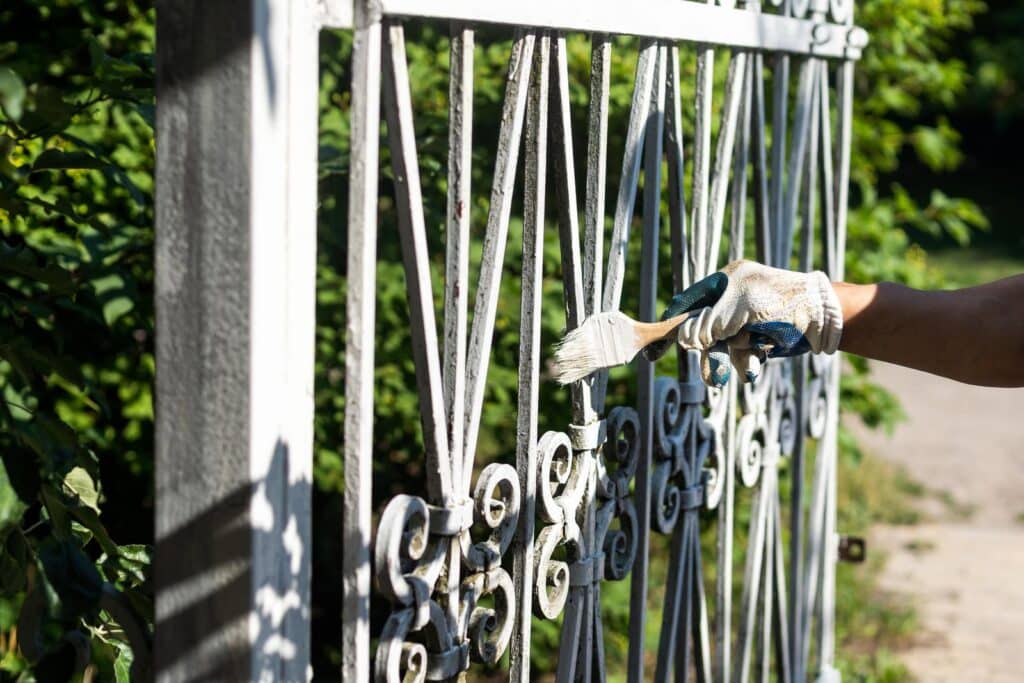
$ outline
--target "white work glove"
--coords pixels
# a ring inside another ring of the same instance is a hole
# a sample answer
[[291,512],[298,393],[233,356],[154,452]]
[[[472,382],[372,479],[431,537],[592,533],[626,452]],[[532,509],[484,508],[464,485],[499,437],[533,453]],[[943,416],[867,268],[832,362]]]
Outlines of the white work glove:
[[678,341],[684,348],[702,350],[702,373],[708,385],[723,386],[731,375],[725,357],[726,349],[732,364],[746,381],[754,381],[759,373],[761,364],[766,358],[792,356],[807,352],[832,353],[838,348],[843,324],[841,306],[828,278],[823,272],[801,273],[774,268],[750,261],[735,261],[676,296],[666,315],[677,315],[684,310],[696,310],[698,306],[686,304],[699,302],[705,307],[678,328]]

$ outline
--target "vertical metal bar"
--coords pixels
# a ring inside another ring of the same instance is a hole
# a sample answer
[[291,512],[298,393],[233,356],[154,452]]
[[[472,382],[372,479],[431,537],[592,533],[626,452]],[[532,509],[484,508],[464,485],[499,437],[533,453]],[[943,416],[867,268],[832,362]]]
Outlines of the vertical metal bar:
[[[799,598],[802,594],[804,547],[804,463],[806,455],[806,443],[804,438],[796,438],[792,455],[791,524],[790,547],[791,571],[792,620],[794,677],[801,681],[805,673],[806,662],[796,654],[802,652],[801,639],[803,613],[798,607]],[[806,194],[802,221],[799,266],[804,271],[810,271],[813,263],[816,215],[817,167],[819,120],[818,112],[819,70],[816,63],[811,66],[811,109],[813,114],[806,133],[807,141],[804,147],[806,162],[803,172],[807,175]],[[808,357],[804,356],[792,360],[796,405],[795,423],[802,435],[808,410],[806,385],[809,375]]]
[[788,90],[790,66],[790,56],[780,53],[776,58],[773,77],[772,137],[771,146],[771,201],[772,217],[771,226],[772,246],[767,261],[769,265],[784,267],[787,262],[783,260],[783,245],[784,241],[783,228],[786,152],[788,113]]
[[764,475],[762,471],[762,482],[753,495],[749,537],[747,549],[740,614],[741,621],[738,634],[736,671],[734,679],[738,683],[745,683],[749,678],[753,645],[756,637],[755,630],[758,602],[767,530],[767,507],[768,493],[764,484]]
[[677,646],[687,647],[685,640],[689,634],[688,630],[680,625],[683,614],[683,598],[686,588],[684,579],[687,567],[686,560],[690,551],[690,537],[685,531],[684,518],[680,516],[672,533],[668,559],[669,563],[667,577],[665,583],[665,602],[663,606],[662,622],[659,640],[655,674],[653,680],[657,683],[669,681],[672,677],[673,667],[677,672],[686,668],[677,664]]
[[348,228],[345,442],[345,490],[343,524],[343,591],[342,678],[346,681],[366,681],[370,679],[370,644],[369,621],[370,584],[370,542],[372,506],[373,400],[377,217],[381,29],[379,7],[370,0],[360,0],[356,5],[352,66],[351,153]]
[[708,255],[710,251],[709,219],[710,215],[710,190],[712,103],[714,76],[714,50],[708,47],[700,46],[697,59],[696,88],[696,111],[694,149],[694,164],[692,190],[692,201],[693,217],[691,223],[693,230],[691,256],[693,260],[694,276],[695,280],[705,277],[709,272]]
[[610,38],[603,34],[596,34],[591,37],[592,45],[586,181],[584,214],[583,273],[584,298],[586,302],[586,315],[601,311],[601,288],[603,281],[603,262],[605,218],[605,191],[607,164],[607,134],[609,103],[611,44]]
[[472,466],[483,403],[504,255],[507,239],[512,199],[532,61],[535,36],[531,34],[517,35],[513,45],[509,65],[509,71],[497,150],[489,213],[483,248],[483,254],[467,358],[467,417],[463,445],[465,456],[463,472],[465,490],[469,489]]
[[447,443],[446,412],[444,403],[428,248],[415,142],[403,30],[401,24],[388,22],[384,34],[384,101],[394,178],[400,242],[403,258],[410,312],[410,328],[427,465],[426,473],[428,491],[434,505],[453,503],[452,472]]
[[[637,556],[632,572],[630,606],[630,640],[628,664],[628,680],[632,683],[643,682],[647,584],[651,504],[650,478],[653,448],[652,434],[653,416],[654,364],[641,357],[638,361],[638,407],[641,429],[641,448],[636,478],[635,496],[637,501],[639,529]],[[667,64],[667,51],[665,46],[657,46],[657,70],[653,82],[654,113],[646,122],[649,128],[646,134],[644,182],[644,220],[641,258],[639,319],[643,321],[656,320],[656,300],[659,232],[660,224],[660,182],[665,99],[665,71]]]
[[523,242],[517,422],[517,467],[524,504],[519,515],[519,531],[513,546],[513,580],[515,584],[517,623],[511,644],[511,680],[524,683],[530,680],[530,642],[534,575],[533,548],[537,475],[537,461],[539,381],[546,169],[548,98],[548,81],[547,76],[550,42],[549,36],[542,35],[536,50],[534,71],[530,86],[526,127]]
[[835,190],[836,200],[836,248],[837,256],[833,278],[842,281],[845,271],[845,254],[848,201],[852,131],[854,64],[853,60],[846,60],[840,65],[838,84],[837,104],[839,124],[837,151],[838,158]]
[[823,59],[820,64],[820,76],[818,100],[820,111],[822,175],[822,215],[823,219],[822,236],[822,246],[824,258],[824,269],[831,278],[835,277],[837,270],[836,222],[833,165],[833,145],[831,127],[828,62]]
[[750,145],[751,107],[753,103],[752,92],[753,56],[749,55],[743,79],[741,111],[739,117],[738,139],[735,148],[735,159],[733,169],[733,183],[730,237],[728,257],[730,261],[741,258],[744,251],[746,220],[747,190],[747,179]]
[[811,94],[810,103],[811,113],[807,129],[805,149],[806,159],[804,171],[807,183],[802,226],[802,233],[800,249],[800,270],[811,271],[814,259],[814,240],[817,211],[818,154],[819,150],[818,146],[820,126],[820,65],[817,60],[811,60],[815,62],[810,66]]
[[769,683],[771,672],[770,659],[772,648],[773,607],[774,603],[774,549],[776,544],[780,542],[780,531],[775,525],[773,507],[776,503],[778,494],[777,481],[777,465],[772,464],[762,472],[762,488],[766,498],[764,510],[766,515],[765,525],[766,527],[765,542],[762,549],[764,577],[763,582],[763,608],[761,628],[760,652],[761,656],[760,667],[760,683]]
[[[465,459],[463,448],[465,408],[465,384],[469,253],[470,241],[474,32],[453,22],[450,33],[448,183],[446,211],[446,257],[442,372],[453,494],[456,501],[468,498],[470,493],[462,473]],[[453,536],[449,544],[447,564],[442,590],[447,596],[447,614],[450,623],[458,623],[461,598],[461,542],[458,536]],[[527,507],[532,499],[525,499]]]
[[777,227],[781,235],[780,267],[788,266],[792,254],[796,215],[802,180],[808,139],[808,127],[811,121],[811,114],[814,108],[813,103],[815,58],[806,58],[801,63],[789,162],[782,220]]
[[697,632],[693,628],[697,589],[695,571],[700,553],[694,544],[699,544],[698,531],[695,527],[696,518],[684,511],[678,522],[684,539],[684,553],[679,559],[683,578],[681,608],[682,623],[677,641],[675,680],[679,683],[685,683],[689,680],[691,649],[692,645],[700,646],[696,638],[690,637]]
[[[783,552],[783,540],[780,532],[773,544],[773,555],[772,560],[775,565],[775,581],[774,592],[776,600],[775,604],[777,616],[775,625],[777,633],[775,653],[777,660],[777,671],[778,679],[784,683],[799,680],[792,676],[791,656],[789,624],[787,611],[788,607],[786,589],[785,566]],[[774,496],[773,501],[775,529],[781,531],[782,527],[781,512],[781,507],[778,496]]]
[[754,149],[753,170],[754,184],[756,257],[761,261],[769,264],[773,263],[772,250],[773,226],[774,213],[769,205],[774,201],[769,191],[769,183],[766,150],[767,146],[764,83],[763,55],[759,53],[753,56],[753,119],[752,142]]
[[819,663],[819,671],[832,667],[835,648],[835,627],[834,620],[835,598],[835,572],[838,550],[836,545],[837,455],[839,368],[833,368],[833,377],[830,388],[829,409],[824,456],[828,463],[823,550],[824,549],[821,605]]

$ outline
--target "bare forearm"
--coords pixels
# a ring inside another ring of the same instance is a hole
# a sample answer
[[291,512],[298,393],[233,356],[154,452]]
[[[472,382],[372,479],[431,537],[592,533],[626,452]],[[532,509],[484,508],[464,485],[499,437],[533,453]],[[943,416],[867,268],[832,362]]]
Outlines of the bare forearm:
[[854,354],[907,366],[972,384],[995,386],[1024,386],[1024,274],[973,288],[954,291],[925,292],[890,283],[863,286],[836,282],[833,286],[843,307],[844,327],[840,348]]

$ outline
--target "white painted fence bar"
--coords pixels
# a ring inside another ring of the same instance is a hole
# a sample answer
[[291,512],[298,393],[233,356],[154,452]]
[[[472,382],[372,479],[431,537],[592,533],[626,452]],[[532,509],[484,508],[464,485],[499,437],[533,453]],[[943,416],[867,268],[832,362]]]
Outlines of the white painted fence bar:
[[[633,315],[654,320],[672,294],[717,270],[726,256],[843,275],[855,66],[868,37],[853,24],[852,0],[788,0],[770,4],[676,0],[226,0],[216,3],[162,3],[158,11],[157,360],[156,672],[158,680],[305,680],[309,670],[313,352],[315,284],[318,31],[325,27],[352,30],[346,337],[341,673],[344,682],[462,681],[477,663],[499,668],[517,683],[531,680],[532,619],[561,620],[555,679],[603,683],[610,672],[601,591],[608,582],[629,580],[628,648],[617,665],[629,681],[836,681],[834,625],[839,358],[767,360],[757,383],[707,388],[701,378],[701,353],[678,349],[675,375],[645,356],[635,364],[636,406],[605,404],[628,393],[605,371],[565,389],[565,415],[543,415],[554,428],[538,433],[548,350],[540,343],[552,286],[562,289],[557,314],[571,330],[595,312],[639,304]],[[423,446],[424,486],[373,508],[374,400],[378,221],[383,211],[401,245]],[[420,185],[416,112],[405,25],[436,19],[450,34],[447,197]],[[481,434],[501,288],[511,276],[520,281],[518,393],[514,434]],[[486,139],[474,139],[474,45],[497,35],[509,42],[501,121],[475,123]],[[607,158],[614,58],[637,57],[628,116],[618,116],[622,158]],[[486,225],[472,226],[474,152],[481,144],[494,147]],[[590,34],[590,82],[571,83],[573,33]],[[386,128],[394,201],[378,202],[381,130]],[[438,227],[427,222],[428,202],[446,203],[443,253],[431,254]],[[511,444],[504,462],[480,462],[476,450],[483,437]],[[578,168],[571,126],[586,120],[586,168]],[[580,84],[590,93],[585,117],[578,116],[570,93]],[[522,246],[509,242],[518,207],[523,206]],[[732,566],[737,552],[745,557],[741,588],[733,589]],[[715,58],[729,61],[725,86],[716,93]],[[470,267],[473,234],[483,233],[479,269]],[[644,642],[651,618],[661,622],[658,646]],[[622,169],[618,188],[606,188],[608,163]],[[695,140],[685,140],[683,121],[693,113]],[[750,508],[749,529],[738,528],[737,510]],[[443,296],[431,275],[443,261]],[[751,217],[755,254],[744,247]],[[641,37],[614,50],[617,35]],[[544,248],[558,239],[557,265]],[[652,585],[651,567],[666,578]]]

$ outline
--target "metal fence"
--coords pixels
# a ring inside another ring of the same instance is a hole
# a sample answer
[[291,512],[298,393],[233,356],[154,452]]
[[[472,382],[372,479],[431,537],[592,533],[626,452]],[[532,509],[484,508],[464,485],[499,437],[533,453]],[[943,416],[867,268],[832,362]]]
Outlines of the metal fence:
[[[606,680],[601,588],[609,581],[630,582],[628,680],[834,681],[834,567],[839,358],[819,356],[769,363],[756,384],[706,389],[695,352],[679,351],[678,376],[661,376],[642,357],[635,365],[637,405],[608,405],[607,372],[575,384],[561,430],[538,434],[538,392],[547,352],[540,344],[545,214],[556,214],[567,327],[576,327],[591,313],[620,309],[626,271],[640,272],[639,318],[655,320],[659,273],[670,273],[675,292],[740,256],[843,276],[854,65],[868,36],[853,24],[852,0],[786,0],[779,6],[663,0],[569,2],[565,0],[392,0],[344,2],[253,0],[163,8],[159,15],[157,308],[158,356],[156,667],[161,680],[223,679],[300,680],[308,676],[313,297],[315,257],[316,35],[321,26],[353,30],[348,247],[342,673],[344,681],[450,680],[507,656],[512,680],[530,681],[531,617],[562,621],[556,680]],[[408,296],[427,479],[425,496],[396,495],[379,514],[371,508],[379,132],[386,122]],[[436,321],[403,23],[410,18],[451,22],[447,217],[443,320]],[[512,208],[516,195],[524,197],[516,463],[474,467]],[[495,166],[472,319],[468,316],[474,28],[496,24],[512,38]],[[607,186],[609,89],[615,35],[640,37],[620,185]],[[585,169],[575,169],[565,34],[588,33],[592,51]],[[656,659],[645,658],[651,541],[665,537],[669,563]],[[680,44],[696,45],[696,101],[681,98]],[[392,605],[383,630],[370,638],[371,590]],[[729,60],[719,114],[713,108],[716,49]],[[746,548],[733,547],[739,503],[751,509]],[[684,159],[683,112],[694,108],[693,158]],[[711,523],[718,542],[714,558],[702,554],[701,531]],[[792,494],[781,501],[779,468],[785,460]],[[627,263],[630,243],[640,240],[640,262]],[[743,577],[733,577],[733,557],[745,556]],[[661,242],[671,244],[671,261],[658,263]],[[743,254],[749,223],[757,253]],[[642,201],[642,221],[633,235],[635,202]]]

